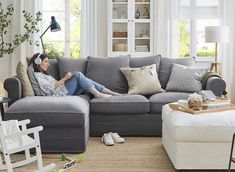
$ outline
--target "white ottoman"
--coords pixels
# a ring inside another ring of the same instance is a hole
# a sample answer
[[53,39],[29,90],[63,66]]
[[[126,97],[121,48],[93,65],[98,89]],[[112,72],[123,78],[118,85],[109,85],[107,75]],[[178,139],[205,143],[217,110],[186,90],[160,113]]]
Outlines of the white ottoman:
[[[215,113],[209,113],[205,114],[195,115],[190,114],[179,111],[172,110],[168,105],[164,105],[162,111],[163,128],[162,131],[162,142],[165,149],[175,168],[180,170],[181,169],[226,169],[228,168],[232,137],[235,130],[235,110],[226,111]],[[235,167],[232,162],[232,168]],[[234,154],[235,157],[235,151]]]

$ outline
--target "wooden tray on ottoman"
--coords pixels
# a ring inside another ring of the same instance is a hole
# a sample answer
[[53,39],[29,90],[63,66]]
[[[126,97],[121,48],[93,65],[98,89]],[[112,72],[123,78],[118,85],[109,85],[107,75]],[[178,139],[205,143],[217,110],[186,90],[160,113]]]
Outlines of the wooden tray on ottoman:
[[220,112],[228,110],[235,110],[235,104],[230,104],[230,106],[221,108],[208,109],[198,110],[200,111],[195,111],[192,109],[185,106],[181,105],[177,103],[170,103],[169,106],[171,109],[176,110],[177,110],[188,113],[195,115],[206,113]]

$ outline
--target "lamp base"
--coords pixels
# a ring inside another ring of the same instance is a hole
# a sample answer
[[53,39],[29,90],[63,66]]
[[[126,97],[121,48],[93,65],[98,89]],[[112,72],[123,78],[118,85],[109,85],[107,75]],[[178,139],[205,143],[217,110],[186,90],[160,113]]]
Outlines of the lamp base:
[[222,76],[221,69],[221,64],[217,62],[213,62],[212,64],[211,62],[210,71],[214,72],[219,75]]

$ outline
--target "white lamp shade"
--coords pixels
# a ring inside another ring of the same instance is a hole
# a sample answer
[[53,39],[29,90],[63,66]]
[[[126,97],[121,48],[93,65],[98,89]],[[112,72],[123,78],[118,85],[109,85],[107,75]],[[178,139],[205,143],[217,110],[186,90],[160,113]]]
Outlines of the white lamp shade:
[[228,42],[229,38],[229,33],[228,35],[229,30],[227,26],[206,26],[205,29],[205,42],[214,42],[212,43],[218,42],[216,43],[223,42]]

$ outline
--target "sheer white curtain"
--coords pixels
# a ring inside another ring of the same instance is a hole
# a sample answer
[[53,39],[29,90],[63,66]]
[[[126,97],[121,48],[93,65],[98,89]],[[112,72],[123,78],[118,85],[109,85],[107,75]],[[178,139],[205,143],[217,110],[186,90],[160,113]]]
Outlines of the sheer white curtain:
[[178,22],[179,17],[179,13],[180,7],[179,0],[154,0],[154,38],[155,36],[154,43],[155,47],[154,48],[155,54],[160,54],[165,57],[170,57],[172,58],[179,57],[179,24],[178,26],[179,20]]
[[82,0],[81,17],[81,58],[85,58],[89,55],[93,56],[97,56],[97,51],[98,47],[97,40],[98,24],[97,5],[97,0]]
[[225,79],[227,86],[227,90],[234,103],[235,101],[235,32],[235,1],[233,0],[222,0],[224,1],[220,1],[220,10],[219,10],[221,21],[221,25],[224,25],[229,27],[229,43],[224,44],[220,47],[222,51],[218,51],[222,53],[218,55],[221,57],[223,79]]
[[[37,11],[40,11],[41,7],[40,2],[40,0],[23,0],[17,1],[19,0],[12,0],[14,8],[15,9],[13,14],[11,36],[12,34],[12,39],[14,38],[13,36],[17,34],[22,34],[24,31],[24,19],[22,11],[25,10],[28,12],[30,12],[32,14],[36,14]],[[36,46],[34,45],[30,45],[27,43],[23,43],[17,48],[15,50],[11,55],[11,75],[14,75],[16,71],[16,66],[19,60],[25,61],[26,57],[31,57],[35,52],[39,52],[40,49]],[[36,41],[37,40],[40,44],[39,34],[34,34],[32,38],[32,39]]]

